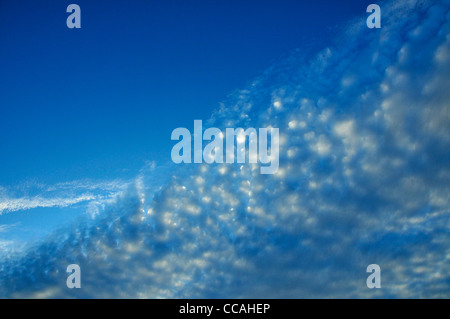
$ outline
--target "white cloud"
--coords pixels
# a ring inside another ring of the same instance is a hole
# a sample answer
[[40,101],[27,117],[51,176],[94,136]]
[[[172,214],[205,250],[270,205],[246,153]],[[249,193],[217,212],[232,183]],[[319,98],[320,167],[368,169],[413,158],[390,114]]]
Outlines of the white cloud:
[[128,187],[129,182],[117,180],[111,181],[99,181],[95,182],[87,180],[80,180],[52,185],[48,185],[32,182],[28,182],[9,189],[3,187],[0,196],[0,214],[46,207],[66,207],[85,202],[95,202],[100,204],[104,201],[113,198]]

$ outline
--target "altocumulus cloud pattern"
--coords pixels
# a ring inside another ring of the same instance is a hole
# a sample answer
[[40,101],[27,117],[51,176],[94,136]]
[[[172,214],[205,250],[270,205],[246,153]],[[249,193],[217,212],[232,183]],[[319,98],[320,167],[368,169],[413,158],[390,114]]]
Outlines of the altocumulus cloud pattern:
[[[411,1],[383,3],[382,29],[369,31],[361,19],[350,24],[340,38],[314,58],[305,57],[298,51],[270,69],[246,89],[237,92],[213,114],[207,125],[218,127],[278,127],[280,131],[280,168],[276,175],[261,175],[257,164],[184,165],[171,171],[169,180],[156,191],[151,187],[152,173],[143,174],[124,192],[95,217],[58,232],[19,256],[4,258],[0,270],[0,297],[149,297],[153,298],[176,297],[272,297],[276,298],[323,297],[450,297],[450,48],[450,1]],[[366,266],[374,262],[382,268],[382,289],[368,289],[366,285]],[[67,264],[78,263],[82,270],[82,289],[66,289]]]

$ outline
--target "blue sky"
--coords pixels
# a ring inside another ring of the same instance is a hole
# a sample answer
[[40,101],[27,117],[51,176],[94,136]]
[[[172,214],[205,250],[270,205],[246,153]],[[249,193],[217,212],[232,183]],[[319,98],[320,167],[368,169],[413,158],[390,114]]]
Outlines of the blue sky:
[[[450,287],[449,190],[450,134],[449,89],[450,46],[449,1],[382,1],[382,30],[370,30],[365,25],[367,1],[196,1],[125,2],[113,1],[78,1],[82,11],[82,29],[70,31],[65,25],[67,3],[54,4],[50,1],[0,1],[0,131],[3,151],[0,160],[0,274],[1,297],[256,297],[449,297]],[[170,162],[171,132],[177,127],[192,128],[194,119],[201,119],[217,127],[280,127],[280,170],[273,176],[260,175],[253,165],[183,165],[176,167]],[[65,286],[65,266],[77,262],[83,269],[83,290],[68,290]],[[369,290],[365,285],[365,266],[377,262],[382,267],[384,290]]]
[[133,177],[146,161],[156,159],[167,160],[171,146],[160,136],[169,136],[174,127],[191,125],[193,119],[205,119],[233,90],[243,87],[281,57],[300,47],[310,53],[323,47],[338,30],[338,25],[356,13],[365,10],[365,3],[348,1],[344,5],[335,1],[318,1],[308,5],[300,1],[135,1],[132,5],[122,1],[78,1],[82,11],[82,28],[76,31],[65,26],[67,2],[39,1],[2,1],[0,16],[2,49],[0,59],[2,73],[0,89],[2,107],[0,119],[1,135],[8,155],[1,158],[0,185],[12,185],[32,179],[47,183],[53,183],[85,178]]

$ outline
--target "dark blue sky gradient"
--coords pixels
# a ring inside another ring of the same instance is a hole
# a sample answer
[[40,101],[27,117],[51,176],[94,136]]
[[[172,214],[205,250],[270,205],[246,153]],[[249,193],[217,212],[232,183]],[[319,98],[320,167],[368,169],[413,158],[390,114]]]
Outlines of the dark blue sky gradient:
[[207,119],[218,103],[234,90],[243,87],[281,57],[295,49],[316,51],[325,47],[336,32],[340,23],[358,15],[365,20],[366,1],[267,1],[133,1],[133,5],[125,1],[76,1],[82,12],[82,29],[67,29],[66,24],[66,7],[71,1],[0,1],[0,135],[2,139],[2,155],[0,159],[0,185],[10,185],[32,179],[48,183],[85,178],[102,178],[134,176],[147,160],[168,160],[170,155],[170,133],[176,126],[191,127],[194,119]]

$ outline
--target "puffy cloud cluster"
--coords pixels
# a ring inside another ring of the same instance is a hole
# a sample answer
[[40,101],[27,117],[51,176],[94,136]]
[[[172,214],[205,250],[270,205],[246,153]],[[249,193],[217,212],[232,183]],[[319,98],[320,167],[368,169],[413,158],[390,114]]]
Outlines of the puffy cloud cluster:
[[[299,51],[285,61],[273,67],[247,89],[237,92],[213,114],[207,125],[218,127],[278,127],[280,131],[280,168],[276,175],[260,175],[258,164],[184,165],[174,170],[165,186],[155,191],[147,187],[153,179],[151,173],[139,178],[133,186],[96,218],[56,233],[21,256],[5,259],[0,267],[0,297],[134,297],[155,298],[178,297],[271,297],[275,298],[334,297],[450,297],[450,72],[450,1],[401,1],[393,4],[383,3],[383,29],[369,30],[361,19],[351,24],[335,46],[326,49],[311,61],[303,58]],[[65,284],[67,264],[78,263],[82,270],[82,289],[68,289]],[[366,266],[374,262],[382,268],[382,289],[367,289],[366,284]]]

